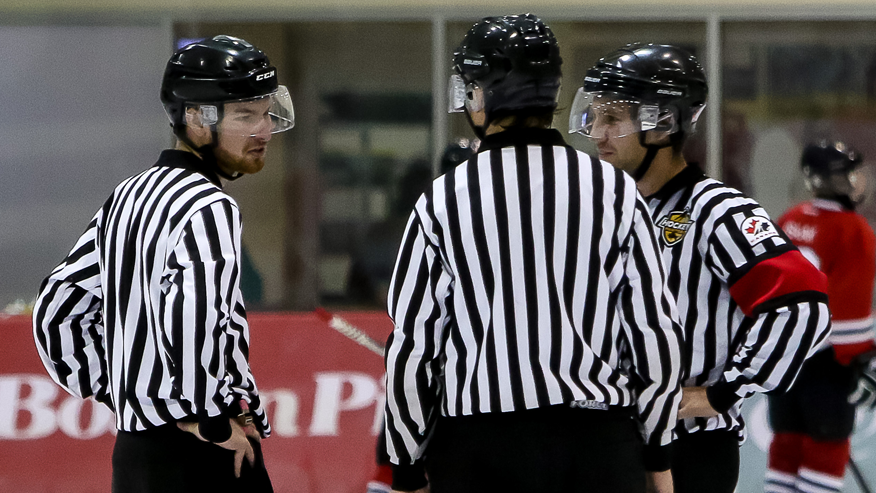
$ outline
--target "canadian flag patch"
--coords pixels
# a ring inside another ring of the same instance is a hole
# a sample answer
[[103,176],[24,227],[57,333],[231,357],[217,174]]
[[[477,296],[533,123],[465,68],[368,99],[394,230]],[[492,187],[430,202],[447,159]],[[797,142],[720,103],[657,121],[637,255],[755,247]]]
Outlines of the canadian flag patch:
[[740,225],[741,231],[749,243],[753,246],[769,238],[780,235],[776,228],[768,218],[761,216],[752,216],[743,219]]

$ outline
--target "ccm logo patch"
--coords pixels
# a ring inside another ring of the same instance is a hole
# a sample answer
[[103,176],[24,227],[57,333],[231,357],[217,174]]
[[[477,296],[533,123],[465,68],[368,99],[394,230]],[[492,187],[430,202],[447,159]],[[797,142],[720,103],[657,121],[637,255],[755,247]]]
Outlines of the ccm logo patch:
[[261,81],[272,77],[275,75],[275,71],[272,70],[272,71],[262,74],[256,76],[256,81]]
[[672,211],[658,220],[656,224],[661,230],[661,237],[665,244],[670,247],[676,244],[682,240],[692,226],[694,221],[690,219],[690,213],[687,209],[683,211]]
[[780,235],[775,227],[768,218],[760,216],[752,216],[742,220],[740,227],[741,231],[750,244],[753,246],[769,238]]

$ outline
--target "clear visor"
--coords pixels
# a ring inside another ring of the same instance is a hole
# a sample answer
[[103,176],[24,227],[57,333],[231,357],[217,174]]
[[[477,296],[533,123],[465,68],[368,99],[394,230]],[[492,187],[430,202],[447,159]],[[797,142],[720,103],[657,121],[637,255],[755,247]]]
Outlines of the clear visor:
[[450,77],[448,85],[448,113],[460,113],[464,111],[466,99],[466,85],[461,76],[455,74]]
[[660,125],[662,129],[672,132],[676,130],[671,110],[661,113],[659,106],[645,103],[636,98],[613,92],[585,92],[583,87],[578,89],[571,109],[569,125],[569,133],[579,133],[588,137],[599,139],[605,137],[622,137],[636,133],[655,129]]
[[203,123],[207,125],[217,124],[217,129],[220,133],[250,137],[256,137],[283,132],[294,127],[294,111],[291,97],[287,88],[281,85],[277,90],[270,94],[250,99],[225,102],[223,108],[224,113],[220,122],[216,106],[204,104],[200,105],[200,115]]

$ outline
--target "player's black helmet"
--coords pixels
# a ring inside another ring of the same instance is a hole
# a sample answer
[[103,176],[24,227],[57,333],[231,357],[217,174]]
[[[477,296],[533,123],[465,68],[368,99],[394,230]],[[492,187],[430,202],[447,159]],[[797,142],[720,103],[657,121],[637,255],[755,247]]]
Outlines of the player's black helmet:
[[488,116],[488,122],[496,117],[526,110],[542,110],[551,111],[556,108],[556,100],[560,85],[562,61],[556,39],[550,28],[533,14],[484,18],[472,27],[454,53],[453,69],[458,78],[451,81],[451,111],[462,111],[461,92],[472,83],[483,89],[484,98],[483,104]]
[[808,145],[804,150],[801,157],[801,168],[806,176],[818,175],[825,176],[836,173],[845,174],[859,166],[863,161],[863,156],[856,150],[839,141],[832,142],[824,140],[819,142]]
[[822,140],[808,145],[804,150],[801,157],[801,167],[808,187],[819,196],[829,198],[836,198],[842,201],[848,200],[853,205],[859,202],[864,198],[865,192],[863,188],[866,184],[860,183],[855,171],[863,163],[863,157],[859,152],[842,142]]
[[445,149],[441,159],[441,173],[444,174],[452,170],[456,167],[470,158],[475,153],[469,141],[465,139],[460,139],[461,140],[448,144]]
[[646,131],[657,128],[673,134],[689,135],[706,103],[708,88],[704,71],[694,56],[681,48],[669,45],[634,43],[605,56],[587,71],[583,85],[576,96],[570,120],[570,132],[577,132],[593,137],[593,122],[600,107],[608,106],[610,101],[621,101],[634,112],[632,116],[635,126],[627,129],[627,133]]
[[[184,109],[187,104],[198,103],[215,104],[271,96],[281,103],[281,107],[273,106],[271,115],[274,119],[274,131],[284,131],[294,125],[291,102],[285,88],[278,85],[277,71],[270,63],[265,53],[242,39],[224,35],[220,35],[184,47],[174,53],[168,61],[162,82],[160,98],[176,132],[182,124]],[[221,104],[217,109],[221,113]]]

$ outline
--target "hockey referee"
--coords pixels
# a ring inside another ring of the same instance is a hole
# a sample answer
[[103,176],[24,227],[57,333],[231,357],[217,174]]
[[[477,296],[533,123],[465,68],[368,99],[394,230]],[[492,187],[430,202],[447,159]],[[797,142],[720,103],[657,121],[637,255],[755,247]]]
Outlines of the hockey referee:
[[271,134],[288,130],[294,123],[291,99],[264,53],[241,39],[219,36],[181,48],[169,59],[160,95],[178,140],[175,150],[164,150],[154,166],[122,182],[100,208],[66,259],[43,281],[34,310],[35,339],[43,363],[54,380],[72,394],[102,402],[114,411],[118,430],[113,456],[112,492],[269,492],[273,490],[261,457],[259,440],[271,432],[248,361],[249,332],[240,287],[241,216],[236,203],[222,191],[222,181],[261,171]]
[[757,202],[713,179],[685,161],[681,150],[706,105],[707,89],[705,74],[696,59],[686,51],[669,45],[633,44],[607,55],[586,73],[584,86],[577,92],[570,119],[570,132],[576,131],[595,139],[600,157],[633,177],[648,204],[650,218],[660,241],[668,274],[669,287],[675,297],[684,328],[685,386],[679,416],[685,418],[676,429],[678,438],[673,445],[672,474],[676,493],[734,493],[739,471],[739,446],[744,424],[741,415],[742,400],[756,392],[781,393],[791,386],[805,359],[813,355],[827,339],[830,325],[825,276],[809,263]]
[[435,181],[417,202],[402,240],[387,305],[395,325],[386,350],[388,448],[394,467],[393,490],[440,493],[495,492],[645,492],[647,480],[671,492],[668,449],[680,399],[681,337],[675,306],[666,288],[659,248],[649,221],[647,208],[627,175],[566,145],[558,131],[551,129],[561,77],[559,47],[551,30],[532,14],[484,18],[473,26],[454,53],[450,110],[464,111],[482,143],[476,155]]

